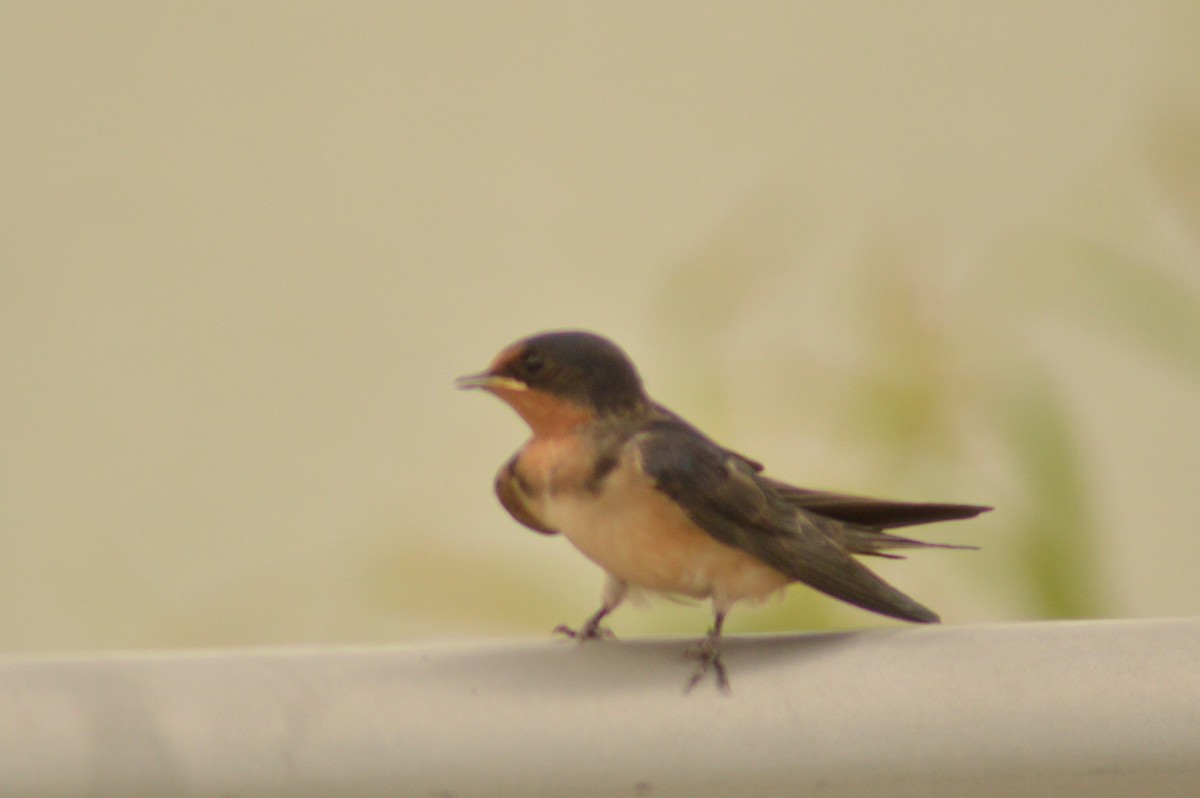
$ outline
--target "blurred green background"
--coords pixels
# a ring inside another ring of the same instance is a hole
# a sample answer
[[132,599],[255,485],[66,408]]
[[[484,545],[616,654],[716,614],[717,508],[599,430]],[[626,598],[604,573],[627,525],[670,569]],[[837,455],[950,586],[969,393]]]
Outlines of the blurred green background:
[[[450,387],[516,337],[554,327],[590,328],[616,338],[639,364],[652,394],[727,445],[765,462],[773,475],[810,486],[899,498],[995,504],[982,520],[921,530],[928,539],[981,545],[981,552],[927,551],[877,570],[955,624],[1015,619],[1188,615],[1200,611],[1200,204],[1200,11],[1194,1],[997,4],[930,2],[813,4],[565,3],[7,3],[0,6],[0,230],[0,646],[7,651],[538,635],[595,609],[602,575],[563,541],[534,535],[510,520],[491,497],[491,476],[527,433],[500,402]],[[879,626],[891,622],[795,587],[783,601],[733,613],[731,631]],[[701,633],[708,609],[658,601],[614,616],[617,635]]]

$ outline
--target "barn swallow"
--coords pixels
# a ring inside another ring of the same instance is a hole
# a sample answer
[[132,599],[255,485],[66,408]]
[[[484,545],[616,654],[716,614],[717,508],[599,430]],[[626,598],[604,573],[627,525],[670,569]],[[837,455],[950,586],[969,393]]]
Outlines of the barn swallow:
[[502,506],[520,523],[544,535],[560,534],[607,573],[601,606],[577,631],[563,625],[554,630],[583,641],[613,636],[601,622],[624,600],[630,587],[713,602],[713,624],[706,637],[688,653],[700,662],[686,689],[690,689],[712,670],[721,691],[730,690],[721,654],[721,633],[726,615],[737,601],[763,599],[799,581],[853,605],[891,617],[919,623],[939,622],[935,613],[882,580],[851,555],[900,558],[888,550],[930,547],[974,548],[922,542],[883,531],[898,527],[973,517],[991,508],[959,504],[898,502],[799,488],[766,476],[761,464],[719,445],[677,415],[650,399],[630,358],[611,341],[589,332],[557,331],[527,337],[500,351],[486,371],[457,379],[458,388],[480,388],[502,399],[527,423],[533,435],[499,470],[493,486]]

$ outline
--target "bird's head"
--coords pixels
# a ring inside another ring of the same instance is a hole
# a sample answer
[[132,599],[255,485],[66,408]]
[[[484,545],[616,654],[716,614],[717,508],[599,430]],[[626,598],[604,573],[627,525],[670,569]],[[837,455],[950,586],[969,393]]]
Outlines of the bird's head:
[[455,383],[460,389],[479,388],[494,394],[512,407],[529,425],[535,434],[552,434],[566,430],[597,417],[636,410],[647,402],[640,377],[628,356],[611,341],[593,333],[574,331],[555,331],[530,336],[512,344],[500,352],[484,372],[459,378]]

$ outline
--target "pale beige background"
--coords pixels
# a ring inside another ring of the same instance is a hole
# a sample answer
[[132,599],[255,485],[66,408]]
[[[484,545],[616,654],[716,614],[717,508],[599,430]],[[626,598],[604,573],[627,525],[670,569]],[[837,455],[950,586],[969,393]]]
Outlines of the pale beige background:
[[[500,403],[450,388],[514,337],[555,326],[588,327],[617,338],[639,362],[654,394],[730,445],[807,484],[920,498],[1020,504],[1021,480],[1003,452],[1015,433],[973,423],[999,361],[1044,369],[1078,438],[1104,615],[1199,613],[1200,382],[1189,314],[1200,291],[1196,148],[1200,38],[1196,3],[1111,1],[1081,3],[136,3],[0,4],[0,647],[8,650],[301,641],[377,641],[436,635],[539,633],[591,610],[600,576],[564,543],[529,534],[506,518],[490,496],[491,474],[525,434]],[[1044,615],[1025,595],[1004,512],[932,536],[986,545],[981,555],[930,555],[883,570],[956,623]],[[925,378],[957,413],[953,447],[915,433],[904,440],[911,457],[887,467],[895,426],[887,400],[855,412],[857,398],[885,365],[908,369],[911,348],[871,327],[880,310],[900,304],[957,367]],[[1170,277],[1175,325],[1148,352],[1136,334],[1104,325],[1143,297],[1111,289],[1089,305],[1090,265],[1025,254],[1058,239],[1087,239]],[[701,631],[706,612],[669,606],[619,616],[619,632]],[[833,607],[832,623],[862,626],[876,618]],[[1090,323],[1062,307],[1080,298]]]

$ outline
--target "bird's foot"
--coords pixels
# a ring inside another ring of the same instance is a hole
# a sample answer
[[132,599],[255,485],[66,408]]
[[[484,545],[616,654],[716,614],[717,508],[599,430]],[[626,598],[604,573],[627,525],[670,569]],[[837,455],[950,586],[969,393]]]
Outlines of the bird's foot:
[[728,695],[731,691],[730,685],[725,666],[721,657],[720,637],[709,634],[705,639],[685,650],[685,657],[699,660],[697,668],[685,687],[685,693],[689,693],[707,674],[711,669],[714,673],[719,690]]
[[565,624],[561,624],[553,629],[552,634],[561,634],[569,638],[582,642],[592,640],[615,639],[615,635],[608,627],[601,625],[599,618],[590,618],[579,630],[573,629]]

